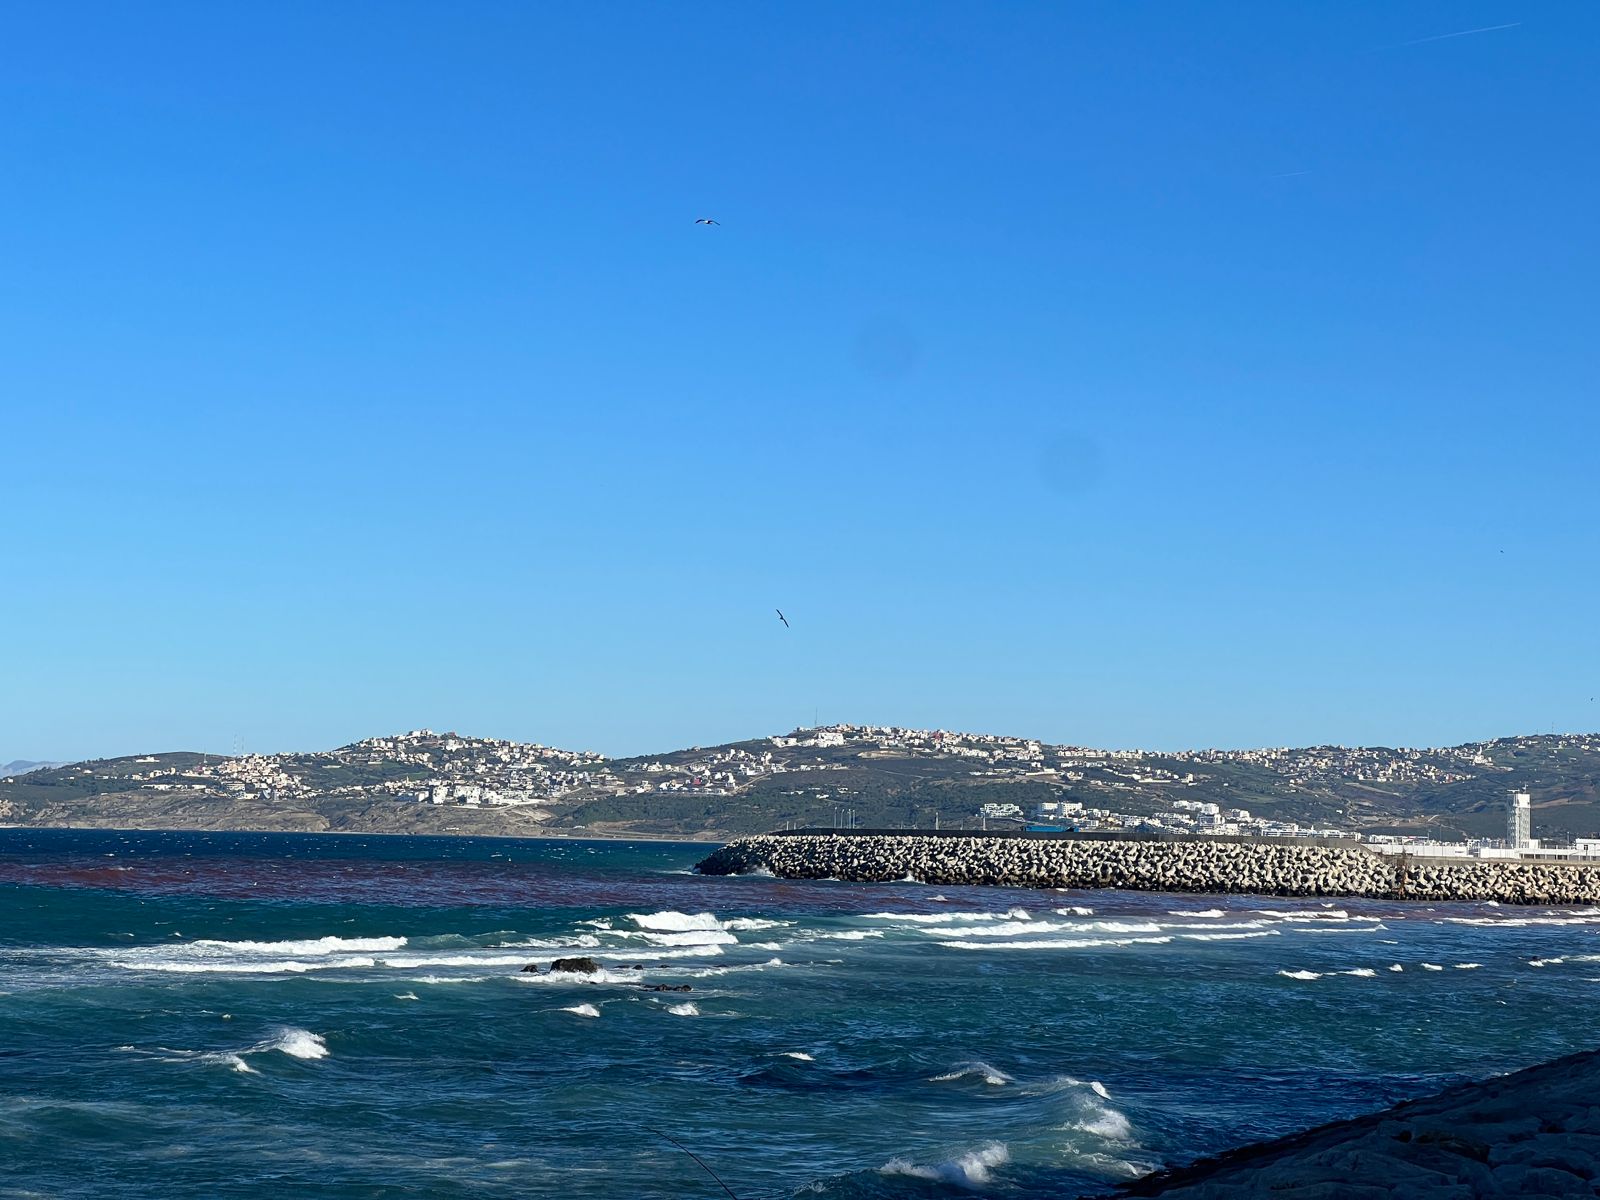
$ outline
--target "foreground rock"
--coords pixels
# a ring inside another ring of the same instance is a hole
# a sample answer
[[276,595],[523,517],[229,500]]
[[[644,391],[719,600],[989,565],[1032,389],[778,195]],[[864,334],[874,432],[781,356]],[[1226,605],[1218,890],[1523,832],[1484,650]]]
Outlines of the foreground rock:
[[1477,1197],[1600,1197],[1600,1108],[1593,1102],[1600,1093],[1600,1052],[1588,1051],[1512,1074],[1462,1086],[1382,1112],[1235,1151],[1174,1171],[1159,1173],[1119,1188],[1112,1196],[1190,1200],[1386,1200],[1394,1196],[1421,1200],[1470,1200]]
[[551,963],[550,973],[568,973],[591,974],[598,973],[602,968],[592,957],[583,956],[556,959]]
[[1431,901],[1490,900],[1508,904],[1600,904],[1600,867],[1517,862],[1408,859],[1406,863],[1356,847],[1256,841],[1037,838],[962,836],[804,834],[752,836],[733,841],[697,864],[703,874],[742,874],[765,870],[784,878],[832,878],[856,882],[884,882],[911,879],[933,884],[1071,888],[1115,888],[1161,891],[1332,897],[1402,898]]

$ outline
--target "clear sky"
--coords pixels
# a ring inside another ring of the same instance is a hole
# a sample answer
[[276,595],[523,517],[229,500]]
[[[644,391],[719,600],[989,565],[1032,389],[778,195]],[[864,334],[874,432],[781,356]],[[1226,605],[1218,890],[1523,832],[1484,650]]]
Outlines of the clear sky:
[[10,5],[0,21],[0,761],[180,749],[307,750],[419,725],[626,754],[759,735],[821,720],[944,726],[1106,746],[1429,744],[1600,725],[1598,286],[1600,279],[1600,5],[1500,3],[971,3],[417,4],[385,3]]

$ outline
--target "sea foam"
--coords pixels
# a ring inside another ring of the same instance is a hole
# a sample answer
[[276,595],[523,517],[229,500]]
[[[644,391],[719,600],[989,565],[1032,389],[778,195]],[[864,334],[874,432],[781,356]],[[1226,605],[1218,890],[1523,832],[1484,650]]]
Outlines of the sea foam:
[[979,1149],[959,1155],[933,1166],[920,1166],[898,1157],[891,1160],[880,1169],[881,1174],[905,1176],[966,1187],[976,1187],[991,1182],[993,1178],[992,1169],[1009,1161],[1010,1156],[1006,1145],[996,1142]]

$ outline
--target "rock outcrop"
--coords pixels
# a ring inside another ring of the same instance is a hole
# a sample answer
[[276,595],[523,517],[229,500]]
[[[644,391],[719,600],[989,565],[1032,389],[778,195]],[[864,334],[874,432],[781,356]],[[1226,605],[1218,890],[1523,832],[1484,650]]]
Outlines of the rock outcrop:
[[560,958],[553,961],[550,967],[550,973],[556,973],[597,974],[602,968],[593,958],[586,956],[575,957]]
[[765,870],[784,878],[832,878],[863,883],[912,879],[932,884],[1075,888],[1117,888],[1154,891],[1407,899],[1435,901],[1490,900],[1508,904],[1600,904],[1600,867],[1493,860],[1398,859],[1361,848],[1267,841],[1167,840],[846,834],[785,834],[741,838],[721,848],[696,866],[704,874],[741,874]]
[[1518,1072],[1452,1088],[1436,1096],[1403,1104],[1382,1112],[1235,1151],[1123,1185],[1113,1196],[1181,1200],[1470,1200],[1480,1197],[1600,1197],[1600,1108],[1592,1100],[1600,1089],[1600,1052],[1588,1051]]

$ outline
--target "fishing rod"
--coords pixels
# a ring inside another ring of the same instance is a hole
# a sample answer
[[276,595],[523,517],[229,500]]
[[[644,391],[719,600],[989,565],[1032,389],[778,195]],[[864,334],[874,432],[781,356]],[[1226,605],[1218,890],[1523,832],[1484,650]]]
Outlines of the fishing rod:
[[715,1171],[696,1154],[676,1139],[665,1133],[652,1127],[643,1127],[670,1143],[689,1157],[718,1184],[731,1200],[740,1200],[737,1196]]

